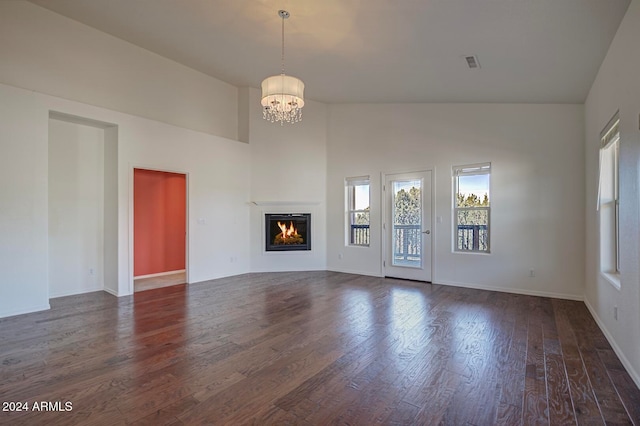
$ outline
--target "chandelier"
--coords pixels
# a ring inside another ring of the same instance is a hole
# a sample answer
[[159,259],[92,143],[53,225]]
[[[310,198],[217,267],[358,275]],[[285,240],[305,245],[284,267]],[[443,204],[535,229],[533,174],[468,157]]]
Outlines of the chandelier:
[[295,123],[302,120],[302,108],[304,105],[304,83],[299,79],[295,77],[285,75],[284,68],[284,20],[290,17],[289,11],[279,10],[278,14],[282,19],[282,27],[281,74],[268,77],[262,81],[262,97],[261,104],[263,107],[263,118],[271,122],[279,122],[282,126],[285,122],[290,123]]

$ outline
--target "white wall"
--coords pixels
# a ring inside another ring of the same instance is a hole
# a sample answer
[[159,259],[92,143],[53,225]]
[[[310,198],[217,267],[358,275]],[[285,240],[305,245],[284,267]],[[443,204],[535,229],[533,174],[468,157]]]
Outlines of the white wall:
[[[327,201],[329,214],[327,228],[335,231],[328,233],[328,267],[332,270],[374,275],[381,275],[381,230],[380,172],[388,173],[434,168],[435,217],[442,217],[442,223],[435,224],[433,281],[438,283],[580,299],[583,293],[584,257],[583,106],[577,105],[420,104],[387,105],[329,105]],[[452,165],[492,162],[491,255],[452,253]],[[367,248],[345,246],[344,180],[347,176],[371,176],[371,245]],[[529,277],[530,268],[535,270],[535,277]]]
[[48,203],[49,291],[50,297],[58,297],[103,289],[104,277],[104,129],[53,119],[49,119]]
[[109,259],[110,264],[118,264],[117,285],[106,283],[104,287],[119,295],[130,294],[132,271],[132,175],[134,167],[183,172],[188,175],[189,224],[189,281],[193,282],[249,272],[249,231],[245,226],[231,227],[232,223],[247,224],[249,219],[249,169],[245,167],[250,154],[247,144],[101,108],[0,84],[0,141],[3,154],[0,158],[0,171],[3,184],[0,191],[2,201],[0,263],[3,273],[0,283],[0,317],[47,308],[49,296],[47,271],[48,259],[48,218],[47,195],[48,181],[47,154],[49,110],[117,125],[118,187],[117,263]]
[[104,128],[104,165],[105,163],[104,173],[104,257],[103,261],[104,271],[103,279],[104,289],[112,294],[118,294],[118,208],[118,127],[114,125]]
[[[303,110],[303,121],[294,125],[277,125],[263,119],[260,103],[260,90],[250,88],[246,93],[249,97],[249,129],[248,134],[251,156],[242,166],[251,169],[251,201],[265,204],[257,205],[251,204],[251,236],[250,243],[252,271],[326,270],[326,184],[327,164],[326,157],[327,107],[323,104],[307,100]],[[312,251],[264,253],[264,213],[312,213]]]
[[[640,133],[638,129],[640,120],[640,51],[638,44],[640,37],[640,1],[633,0],[610,47],[585,104],[586,157],[586,282],[585,299],[594,316],[614,347],[625,366],[640,387],[640,214]],[[596,208],[597,201],[599,133],[618,109],[621,121],[620,126],[621,139],[620,152],[620,189],[621,269],[619,290],[602,277],[599,271],[599,249],[598,218]],[[614,318],[613,311],[618,306],[618,320]]]
[[132,114],[232,139],[237,139],[237,88],[134,45],[23,0],[0,1],[0,83],[7,84]]
[[38,96],[20,89],[0,85],[0,271],[0,317],[45,309],[49,307],[48,281],[47,272],[48,266],[47,221],[47,134],[48,114],[38,108],[37,101]]

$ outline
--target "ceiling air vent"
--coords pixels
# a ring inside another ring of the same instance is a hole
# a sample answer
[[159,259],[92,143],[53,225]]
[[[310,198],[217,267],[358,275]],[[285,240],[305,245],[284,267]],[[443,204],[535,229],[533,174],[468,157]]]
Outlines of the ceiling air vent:
[[466,61],[467,65],[470,69],[476,69],[480,68],[480,65],[478,61],[477,56],[473,55],[469,55],[464,57]]

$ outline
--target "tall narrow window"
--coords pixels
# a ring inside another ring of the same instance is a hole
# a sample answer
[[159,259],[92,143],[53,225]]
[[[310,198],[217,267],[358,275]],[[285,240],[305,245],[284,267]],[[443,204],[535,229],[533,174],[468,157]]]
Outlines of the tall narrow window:
[[616,274],[620,271],[619,194],[619,160],[620,138],[618,112],[601,133],[600,161],[599,168],[599,182],[598,201],[600,232],[600,267],[602,272],[606,274]]
[[347,233],[347,244],[357,246],[369,246],[370,242],[370,193],[369,176],[364,177],[359,177],[347,178],[345,182],[347,211],[347,222],[348,226]]
[[491,163],[478,164],[453,167],[454,189],[454,250],[460,252],[467,252],[490,253],[490,185]]

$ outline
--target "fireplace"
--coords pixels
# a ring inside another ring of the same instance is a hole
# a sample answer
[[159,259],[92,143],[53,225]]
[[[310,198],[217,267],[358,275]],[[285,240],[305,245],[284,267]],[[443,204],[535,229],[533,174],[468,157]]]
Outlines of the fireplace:
[[307,251],[311,250],[311,213],[296,213],[294,214],[265,214],[265,251]]

